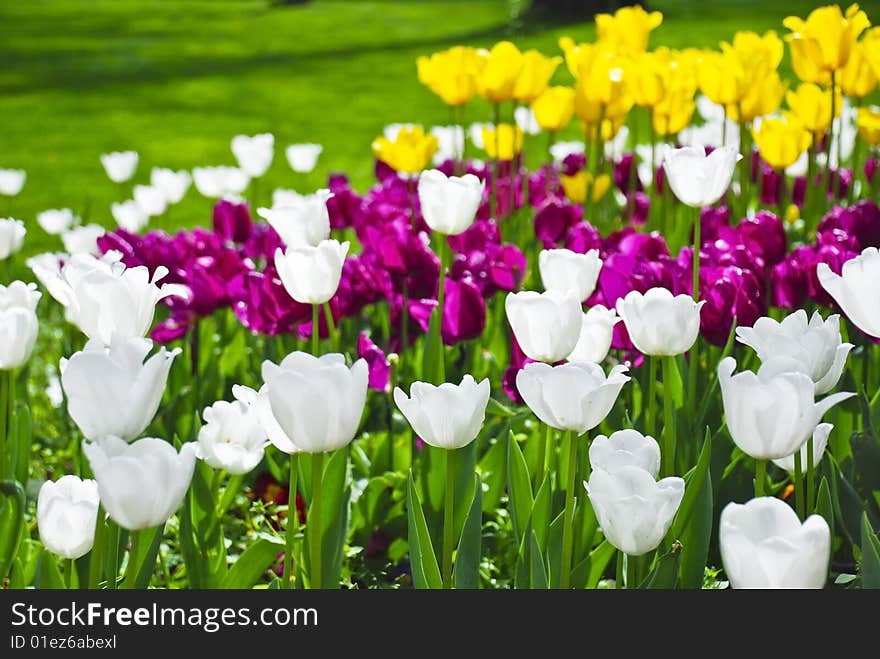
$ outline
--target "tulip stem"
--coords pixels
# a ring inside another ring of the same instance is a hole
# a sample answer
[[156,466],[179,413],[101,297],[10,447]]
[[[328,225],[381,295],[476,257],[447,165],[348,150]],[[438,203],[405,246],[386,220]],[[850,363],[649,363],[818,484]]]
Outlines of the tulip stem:
[[538,453],[536,463],[536,470],[534,487],[536,492],[546,477],[547,471],[547,455],[553,435],[553,428],[546,425],[545,437],[537,437],[538,445]]
[[339,352],[339,344],[337,330],[330,306],[329,301],[322,305],[325,319],[328,329],[328,335],[330,342],[332,352]]
[[636,557],[630,555],[626,555],[626,589],[638,589],[637,567],[638,565]]
[[319,356],[319,304],[312,304],[312,311],[312,353],[315,357]]
[[118,589],[119,583],[118,577],[119,573],[119,563],[120,559],[119,552],[119,547],[121,532],[120,526],[113,521],[111,528],[112,529],[111,548],[113,552],[113,573],[108,579],[108,586],[114,590]]
[[811,511],[815,506],[816,499],[815,484],[814,446],[814,442],[812,434],[807,441],[806,445],[807,451],[807,485],[806,489],[807,505]]
[[647,400],[645,401],[646,417],[646,434],[655,438],[656,426],[656,390],[657,368],[657,358],[653,356],[646,356],[648,364]]
[[11,407],[8,402],[11,397],[10,384],[12,377],[12,371],[2,371],[0,374],[0,480],[6,479],[6,459],[7,453],[11,444],[8,428],[11,424],[7,416],[8,409]]
[[496,102],[493,106],[493,136],[495,148],[494,168],[492,184],[490,192],[490,217],[494,217],[496,222],[500,222],[498,210],[499,205],[498,200],[498,186],[500,175],[500,133],[499,129],[500,121],[500,103]]
[[62,568],[63,574],[62,574],[64,586],[68,589],[72,589],[72,573],[73,559],[62,559]]
[[446,471],[443,539],[443,585],[445,589],[452,589],[454,536],[454,505],[456,457],[456,449],[445,450],[446,456]]
[[440,267],[437,297],[438,302],[437,309],[437,345],[436,343],[437,365],[436,376],[437,380],[434,384],[440,384],[445,382],[445,355],[442,334],[442,327],[445,299],[446,263],[447,265],[447,237],[442,234],[437,234],[437,250],[440,261]]
[[[832,200],[834,197],[834,185],[831,177],[832,167],[832,151],[834,139],[834,126],[833,124],[836,112],[836,72],[832,70],[830,87],[831,95],[831,116],[829,124],[829,130],[827,147],[826,152],[826,176],[823,182],[826,196],[828,192],[832,192]],[[838,161],[838,168],[841,166]]]
[[794,475],[793,473],[794,483],[795,506],[798,517],[802,522],[805,518],[805,500],[803,488],[804,484],[804,476],[802,470],[802,465],[801,452],[799,448],[794,454]]
[[700,263],[700,252],[702,243],[701,238],[701,209],[697,207],[693,209],[693,262],[692,285],[692,294],[694,301],[699,301],[700,296],[699,285]]
[[622,550],[618,550],[617,552],[615,576],[615,589],[625,589],[624,574],[624,558],[625,554]]
[[323,587],[321,579],[322,565],[322,547],[321,512],[321,496],[323,475],[324,453],[313,453],[312,458],[312,500],[307,523],[312,524],[311,543],[311,577],[310,581],[312,589],[319,589]]
[[284,577],[283,586],[286,589],[292,589],[294,577],[293,568],[294,542],[298,524],[298,520],[296,508],[296,499],[298,468],[298,454],[293,452],[290,456],[290,464],[288,500],[287,523],[285,537]]
[[138,571],[138,563],[140,550],[141,530],[132,530],[130,533],[130,546],[129,557],[124,580],[122,585],[123,589],[134,589]]
[[674,474],[675,441],[676,435],[674,409],[674,402],[671,391],[673,380],[672,372],[676,365],[673,356],[663,357],[664,412],[663,446],[662,461],[664,466],[662,470],[663,476],[670,476]]
[[104,534],[105,526],[104,511],[103,507],[99,505],[95,530],[93,545],[89,561],[89,568],[88,587],[91,589],[98,589],[101,579],[103,564]]
[[755,496],[758,497],[764,496],[765,490],[766,474],[767,464],[766,460],[760,459],[756,459],[755,476]]
[[574,492],[578,453],[577,439],[571,431],[566,431],[563,438],[568,441],[569,449],[566,494],[562,546],[562,557],[560,579],[560,588],[565,589],[569,588],[573,548],[573,524],[575,501]]

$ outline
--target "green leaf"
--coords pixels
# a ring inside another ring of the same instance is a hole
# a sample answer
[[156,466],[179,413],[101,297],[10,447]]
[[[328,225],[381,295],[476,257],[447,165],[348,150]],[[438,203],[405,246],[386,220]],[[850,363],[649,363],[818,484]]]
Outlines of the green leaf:
[[24,489],[19,481],[11,480],[1,480],[0,485],[0,536],[0,581],[8,575],[16,555],[25,523],[25,513],[26,501]]
[[[479,462],[479,471],[482,481],[488,487],[483,493],[483,511],[487,513],[494,512],[498,507],[505,490],[507,475],[506,465],[507,461],[506,453],[507,449],[505,441],[497,439],[492,442],[490,447]],[[505,423],[498,437],[506,437],[510,431]]]
[[704,441],[696,466],[685,476],[686,485],[682,501],[671,528],[666,538],[668,547],[676,539],[680,537],[689,521],[697,503],[703,484],[708,478],[711,459],[712,436],[707,426]]
[[[320,533],[322,554],[321,573],[321,588],[338,588],[346,533],[348,528],[349,507],[351,491],[346,484],[348,459],[346,447],[332,453],[323,468],[323,475],[321,483],[321,496],[312,501],[309,510],[311,516],[315,506],[320,506],[320,530],[313,525],[306,524],[306,547],[312,546],[316,539],[316,533]],[[309,566],[311,551],[307,549],[305,553],[307,569]]]
[[832,541],[835,536],[835,526],[833,502],[827,479],[823,477],[818,488],[817,501],[814,513],[823,517],[828,524]]
[[16,439],[13,446],[14,456],[12,463],[14,469],[13,473],[17,481],[21,483],[27,483],[28,479],[30,462],[30,455],[32,440],[32,421],[29,407],[20,402],[16,407],[12,421],[12,436]]
[[419,589],[442,589],[442,579],[430,535],[427,526],[419,497],[415,487],[411,470],[410,469],[407,487],[408,537],[410,548],[410,558],[415,587]]
[[684,394],[684,388],[677,360],[672,359],[668,361],[673,367],[664,372],[664,376],[669,375],[669,381],[664,380],[663,385],[663,392],[665,396],[668,392],[671,396],[677,410],[683,406]]
[[[145,546],[148,541],[150,543],[146,553],[141,557],[134,588],[139,589],[145,589],[148,587],[153,574],[164,532],[164,525],[151,529],[142,531],[141,546]],[[151,538],[145,537],[148,532],[153,534]]]
[[482,532],[482,486],[479,476],[475,476],[474,495],[466,518],[455,558],[454,575],[455,586],[459,589],[475,589],[479,587],[479,568],[481,556]]
[[549,579],[546,566],[538,542],[538,538],[533,528],[530,534],[530,575],[531,587],[534,589],[547,589],[549,585]]
[[542,552],[546,551],[550,524],[551,520],[551,507],[552,501],[551,482],[550,475],[547,473],[535,497],[531,513],[532,529],[539,546]]
[[844,475],[838,464],[834,460],[833,456],[828,454],[831,476],[831,489],[835,520],[840,520],[840,526],[852,545],[858,545],[857,540],[860,536],[860,528],[861,516],[866,512],[862,501],[858,494]]
[[64,590],[66,586],[54,556],[49,551],[44,549],[39,558],[35,585],[39,589],[44,590],[51,589]]
[[873,530],[866,514],[863,514],[861,520],[861,584],[863,589],[880,589],[880,542]]
[[531,486],[531,482],[526,463],[520,448],[511,431],[508,436],[508,475],[509,509],[515,537],[518,546],[525,535],[525,528],[529,521],[530,515],[534,502]]
[[220,372],[224,377],[229,378],[235,377],[240,365],[245,362],[247,346],[244,332],[236,332],[231,341],[224,344],[220,355],[219,364]]
[[285,550],[284,545],[265,539],[259,539],[248,547],[246,551],[242,553],[226,574],[220,586],[225,589],[250,589],[257,583],[266,571],[275,561],[279,554]]
[[440,335],[440,327],[441,313],[435,308],[431,314],[428,331],[423,340],[422,373],[421,381],[439,385],[445,381],[443,357],[443,347]]
[[589,556],[590,564],[590,572],[586,584],[586,588],[591,589],[596,588],[607,566],[616,553],[616,549],[606,540],[605,540],[591,551]]
[[658,558],[653,571],[649,575],[639,586],[640,589],[674,589],[678,580],[678,570],[682,547],[680,543],[674,542],[669,551]]
[[493,416],[504,417],[514,417],[518,413],[493,398],[490,398],[486,408],[486,414]]
[[689,522],[682,535],[683,548],[681,554],[681,563],[679,573],[680,587],[688,589],[699,589],[702,585],[712,533],[713,521],[713,492],[711,474],[708,474],[698,493],[696,506]]

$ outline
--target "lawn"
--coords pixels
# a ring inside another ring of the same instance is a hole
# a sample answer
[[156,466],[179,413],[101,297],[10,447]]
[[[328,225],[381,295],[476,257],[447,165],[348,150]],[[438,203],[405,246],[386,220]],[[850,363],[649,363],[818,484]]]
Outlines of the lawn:
[[[280,7],[264,0],[240,0],[195,2],[132,0],[33,0],[0,5],[0,90],[3,124],[0,140],[0,167],[26,168],[29,179],[21,195],[0,212],[24,219],[33,229],[27,251],[57,247],[35,226],[35,214],[45,208],[69,206],[92,221],[112,226],[109,204],[129,197],[130,184],[121,189],[106,179],[97,155],[110,150],[135,148],[142,156],[135,182],[145,182],[153,165],[183,168],[211,164],[234,164],[228,142],[234,134],[270,131],[276,135],[276,159],[261,186],[259,202],[266,203],[272,187],[318,188],[329,171],[346,171],[361,190],[372,182],[371,140],[387,122],[444,123],[447,111],[415,78],[415,57],[461,42],[485,47],[504,37],[548,53],[558,52],[557,39],[564,34],[583,41],[595,37],[592,22],[559,26],[537,25],[516,17],[516,9],[525,3],[494,0],[367,2],[318,1],[295,7]],[[665,20],[652,39],[652,45],[713,46],[739,29],[785,31],[780,20],[791,13],[805,15],[816,2],[715,1],[711,3],[659,0],[651,6],[664,12]],[[296,141],[316,141],[326,146],[320,165],[308,180],[294,180],[283,155],[283,146]],[[211,204],[193,190],[172,212],[174,224],[207,223]],[[478,105],[469,110],[472,120],[487,116]],[[568,82],[568,71],[559,70],[558,80]]]

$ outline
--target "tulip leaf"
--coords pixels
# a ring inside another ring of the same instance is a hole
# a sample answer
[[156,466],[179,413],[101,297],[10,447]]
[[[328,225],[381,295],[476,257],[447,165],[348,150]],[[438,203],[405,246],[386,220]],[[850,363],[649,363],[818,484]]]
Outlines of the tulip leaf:
[[703,484],[709,477],[709,471],[711,459],[712,436],[707,426],[704,441],[696,466],[685,475],[685,491],[678,511],[666,539],[667,546],[674,540],[680,537],[688,523],[695,508],[702,490]]
[[[504,493],[507,476],[506,442],[495,438],[488,451],[480,459],[478,468],[482,481],[486,487],[482,497],[483,501],[483,512],[490,513],[497,509]],[[506,424],[502,427],[502,433],[497,437],[505,437],[510,433]]]
[[251,545],[242,553],[223,578],[221,587],[225,589],[250,589],[257,583],[265,572],[275,561],[280,553],[284,552],[284,545],[265,539],[260,539]]
[[533,527],[530,534],[530,580],[532,589],[547,589],[549,585],[549,580],[546,566],[538,542],[537,536]]
[[607,566],[616,553],[616,549],[606,540],[605,540],[591,551],[589,556],[590,566],[590,571],[586,583],[586,588],[592,589],[596,588]]
[[475,482],[473,496],[463,528],[455,558],[454,575],[455,587],[459,589],[475,589],[479,587],[479,569],[481,557],[482,533],[482,486],[479,476],[474,476]]
[[823,477],[819,485],[816,505],[814,513],[823,517],[828,524],[832,541],[835,536],[835,525],[833,503],[827,479]]
[[712,535],[713,519],[713,492],[711,474],[708,474],[698,492],[697,501],[689,522],[683,532],[681,540],[683,546],[681,553],[681,563],[679,573],[679,583],[682,588],[691,589],[699,589],[702,584],[708,557],[709,546]]
[[410,548],[410,559],[414,584],[417,589],[441,589],[443,584],[436,556],[418,494],[416,490],[411,470],[409,471],[407,489],[408,537]]
[[529,522],[530,515],[534,502],[528,470],[524,457],[518,443],[511,432],[508,436],[508,491],[510,503],[509,509],[515,537],[518,545],[525,536],[526,527]]
[[[674,589],[678,580],[678,570],[681,557],[682,544],[675,542],[671,546],[670,550],[657,558],[654,568],[647,578],[639,584],[639,589]],[[632,560],[631,556],[628,560]]]
[[[348,527],[349,507],[351,495],[351,487],[346,485],[348,460],[347,449],[343,448],[331,453],[324,467],[321,485],[321,496],[313,499],[310,506],[306,526],[306,542],[308,546],[315,542],[316,533],[320,533],[322,555],[321,570],[321,584],[312,584],[316,588],[338,588],[345,540]],[[312,516],[316,506],[320,508],[320,529],[308,524],[308,517]],[[306,550],[306,565],[311,574],[310,565],[311,550]]]
[[867,514],[863,514],[861,520],[861,584],[863,589],[880,589],[880,542],[872,527],[868,518]]
[[[206,587],[206,580],[204,574],[204,564],[195,538],[192,520],[192,495],[191,491],[184,496],[184,504],[180,516],[180,528],[179,533],[180,549],[186,568],[189,587],[198,589]],[[105,563],[105,570],[107,574],[112,574],[112,560],[110,552],[105,555],[110,563]],[[105,537],[113,537],[113,532],[108,532]],[[111,542],[111,550],[115,548]],[[112,529],[114,525],[109,528]]]
[[233,338],[224,345],[220,355],[219,364],[220,373],[227,378],[234,378],[240,366],[245,361],[247,346],[245,336],[243,332],[236,332]]
[[[675,358],[665,358],[670,367],[664,371],[663,394],[670,394],[675,405],[675,409],[679,409],[683,406],[684,396],[684,387],[681,375],[679,363]],[[667,375],[669,381],[666,381]]]
[[1,480],[0,485],[0,536],[0,582],[8,575],[16,555],[25,523],[25,512],[26,502],[25,493],[21,483],[15,480]]
[[[140,560],[138,571],[134,587],[138,589],[147,589],[151,580],[164,533],[164,525],[151,529],[142,531],[141,546],[145,546],[148,541],[149,546]],[[152,533],[152,537],[147,537],[147,533]]]
[[842,470],[833,457],[829,454],[830,473],[832,477],[830,482],[834,511],[835,520],[840,520],[840,527],[852,545],[858,545],[858,539],[860,535],[860,522],[862,514],[866,512],[863,503],[858,494],[850,483],[845,477]]
[[475,485],[476,461],[476,442],[472,442],[466,446],[456,450],[455,465],[456,471],[454,501],[454,533],[456,537],[460,535],[474,497],[473,489]]
[[28,479],[30,462],[30,455],[32,440],[32,420],[29,406],[20,403],[16,407],[12,421],[12,435],[15,439],[12,448],[14,453],[13,458],[10,462],[14,467],[12,473],[17,481],[21,483],[26,483]]
[[39,558],[35,583],[36,587],[41,590],[61,590],[66,589],[66,585],[59,569],[55,556],[51,554],[48,550],[44,549]]
[[441,339],[441,313],[435,308],[431,313],[428,331],[423,340],[422,371],[420,380],[440,386],[445,380],[444,355],[444,349]]
[[551,479],[548,473],[544,479],[535,497],[531,513],[532,531],[542,552],[546,551],[550,524],[551,520],[551,506],[552,502],[551,491]]
[[493,398],[489,398],[485,413],[488,415],[500,417],[514,417],[518,413]]

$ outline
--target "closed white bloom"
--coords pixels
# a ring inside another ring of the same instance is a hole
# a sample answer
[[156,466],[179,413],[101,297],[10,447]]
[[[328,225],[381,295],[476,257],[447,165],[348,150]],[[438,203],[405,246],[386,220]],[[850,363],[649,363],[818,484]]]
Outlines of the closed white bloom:
[[69,258],[69,255],[61,253],[42,253],[27,259],[26,264],[43,287],[47,289],[50,294],[57,301],[63,304],[64,296],[59,297],[62,290],[62,285],[61,270],[63,261]]
[[23,187],[26,180],[26,171],[18,169],[0,169],[0,195],[11,196],[17,196]]
[[429,132],[436,137],[438,146],[437,150],[434,155],[432,161],[435,166],[439,165],[448,160],[453,160],[459,157],[463,153],[464,145],[464,131],[461,126],[456,125],[452,126],[432,126]]
[[592,472],[588,483],[584,483],[603,533],[610,544],[630,556],[641,556],[657,548],[669,530],[683,498],[685,485],[684,480],[678,477],[669,477],[656,481],[652,474],[638,466],[628,465],[609,472],[600,469]]
[[322,304],[330,300],[336,292],[340,282],[342,269],[350,245],[348,241],[340,243],[336,240],[324,240],[316,246],[305,245],[297,247],[288,247],[286,251],[278,248],[275,254],[275,264],[278,275],[289,295],[298,302],[305,304]]
[[849,319],[862,331],[876,338],[880,338],[880,263],[880,251],[875,247],[869,247],[864,249],[859,256],[844,263],[840,275],[835,274],[826,263],[820,263],[817,267],[817,274],[820,284],[837,303]]
[[0,218],[0,260],[7,258],[21,249],[26,234],[26,230],[23,222],[19,220],[11,218]]
[[283,452],[290,454],[300,452],[316,453],[332,451],[344,447],[352,441],[359,426],[366,399],[368,380],[368,366],[362,358],[356,361],[349,370],[345,363],[345,357],[337,352],[316,357],[302,352],[292,352],[278,366],[269,361],[263,362],[262,373],[264,383],[254,404],[264,429],[273,445]]
[[287,189],[279,188],[272,191],[272,207],[278,207],[295,205],[298,203],[306,196],[292,189]]
[[539,293],[531,291],[524,291],[516,293],[508,293],[505,302],[505,309],[508,322],[521,349],[531,359],[551,363],[565,359],[574,349],[580,336],[582,311],[581,304],[575,294],[563,295],[554,291]]
[[517,373],[516,382],[517,388],[525,403],[542,422],[556,429],[574,431],[579,435],[598,426],[610,412],[624,384],[631,379],[625,375],[627,367],[620,365],[614,366],[607,377],[601,367],[594,363],[572,362],[554,366],[538,362],[528,364]]
[[40,212],[37,216],[37,222],[43,229],[47,233],[51,235],[58,235],[69,229],[74,223],[76,219],[72,210],[67,207],[62,209],[51,209]]
[[262,460],[265,447],[268,443],[267,435],[260,423],[256,408],[252,404],[256,399],[257,393],[252,389],[236,385],[233,389],[233,394],[236,398],[235,402],[219,401],[204,410],[203,417],[205,423],[198,433],[198,456],[214,469],[221,469],[233,475],[241,475],[252,471]]
[[45,481],[40,489],[37,502],[37,520],[41,543],[51,552],[65,559],[77,559],[85,555],[92,549],[99,507],[99,498],[97,482],[93,480],[83,480],[74,475],[66,475],[55,481]]
[[176,172],[167,168],[153,168],[151,171],[150,182],[153,187],[162,191],[168,204],[174,204],[178,203],[182,200],[189,188],[192,182],[192,176],[187,170],[181,170]]
[[626,150],[629,137],[629,130],[627,126],[623,125],[619,129],[613,138],[604,143],[604,153],[607,160],[616,160],[622,157]]
[[594,438],[589,449],[589,457],[592,470],[601,470],[611,473],[625,466],[633,466],[643,469],[656,479],[659,473],[661,461],[660,447],[656,440],[650,436],[646,436],[634,429],[626,429],[612,433],[609,438],[601,434]]
[[288,247],[316,246],[329,238],[331,229],[326,200],[333,196],[328,190],[320,190],[311,195],[284,198],[282,204],[267,208],[262,207],[257,209],[257,214],[268,222]]
[[602,305],[595,305],[582,315],[580,334],[576,346],[566,359],[570,361],[583,361],[599,363],[605,360],[610,349],[613,337],[614,326],[621,320],[613,309],[609,310]]
[[474,122],[468,128],[468,137],[475,147],[481,150],[484,150],[483,132],[484,128],[491,130],[495,125],[491,123]]
[[61,360],[61,384],[66,395],[68,412],[87,439],[95,440],[108,436],[114,436],[130,442],[142,435],[154,417],[160,404],[174,357],[181,352],[178,348],[168,353],[164,347],[147,359],[154,345],[150,339],[115,335],[108,350],[99,340],[90,339],[82,351],[74,353],[70,358]]
[[96,442],[85,442],[82,447],[97,482],[101,502],[111,519],[125,529],[138,530],[163,525],[180,506],[192,479],[196,457],[196,442],[185,442],[178,453],[170,443],[156,438],[142,438],[130,444],[116,437],[109,437]]
[[531,135],[538,135],[541,131],[540,125],[538,124],[533,111],[530,107],[518,106],[514,112],[514,120],[518,127],[522,130],[524,134]]
[[95,224],[87,225],[76,227],[64,232],[61,237],[65,249],[70,255],[79,254],[89,254],[96,255],[100,254],[97,240],[107,232],[102,226]]
[[718,375],[727,427],[735,444],[747,454],[756,459],[779,459],[790,455],[801,448],[813,432],[824,414],[834,405],[855,395],[851,393],[837,393],[826,397],[817,403],[814,399],[814,384],[806,374],[792,372],[769,374],[757,374],[747,371],[732,375],[736,367],[735,358],[727,357],[718,365]]
[[192,170],[192,175],[194,184],[199,193],[206,197],[211,198],[237,197],[243,193],[250,183],[250,178],[241,168],[225,166],[215,167],[197,167]]
[[319,144],[309,143],[303,143],[301,144],[294,144],[287,147],[285,152],[289,165],[294,172],[301,173],[309,173],[313,171],[316,166],[317,161],[323,150],[323,146]]
[[[833,424],[827,423],[820,423],[815,429],[812,434],[813,444],[813,464],[818,465],[824,455],[825,451]],[[794,454],[778,459],[774,459],[773,463],[790,474],[795,474],[795,463]],[[800,448],[801,466],[801,473],[807,473],[808,443],[806,443]]]
[[464,376],[460,384],[444,383],[438,386],[423,382],[415,382],[411,385],[409,398],[399,386],[394,389],[394,401],[416,433],[421,439],[432,446],[445,449],[456,449],[464,447],[473,441],[481,430],[490,393],[489,379],[484,379],[478,384],[470,374]]
[[38,334],[39,324],[35,309],[41,296],[34,283],[26,284],[21,281],[14,281],[7,286],[0,285],[0,370],[8,370],[17,368],[25,364],[30,357]]
[[584,301],[593,294],[603,262],[599,257],[599,251],[593,248],[585,254],[580,254],[567,249],[544,249],[539,254],[539,268],[541,279],[546,290],[555,291],[561,294],[573,293],[579,301]]
[[730,503],[722,510],[719,526],[719,542],[724,568],[732,588],[739,589],[757,588],[764,589],[820,589],[824,587],[827,577],[831,543],[830,530],[824,518],[818,515],[811,515],[802,524],[793,509],[783,501],[774,497],[758,497],[744,504]]
[[115,183],[122,183],[127,181],[133,177],[138,164],[139,157],[137,152],[128,150],[130,151],[114,152],[103,154],[99,157],[108,177]]
[[133,191],[133,199],[147,216],[157,216],[162,214],[166,211],[168,203],[167,199],[163,190],[155,186],[135,185]]
[[839,324],[839,315],[833,314],[825,321],[816,310],[808,322],[806,311],[799,309],[779,322],[769,317],[758,318],[753,327],[737,327],[736,332],[738,340],[754,349],[762,362],[762,371],[782,372],[789,371],[805,373],[814,381],[816,395],[825,394],[836,386],[842,374],[848,354],[853,347],[851,343],[842,343]]
[[421,212],[427,224],[433,231],[446,235],[457,235],[462,233],[473,224],[482,198],[484,186],[478,177],[472,174],[448,177],[441,171],[435,169],[422,172],[419,178],[418,190]]
[[274,136],[269,133],[265,133],[252,136],[238,135],[231,140],[231,149],[238,163],[239,167],[248,177],[255,178],[262,176],[268,169],[271,164],[274,153]]
[[700,329],[700,311],[705,301],[694,302],[691,296],[683,294],[675,296],[665,288],[655,287],[643,294],[637,291],[630,291],[624,298],[618,299],[616,307],[617,312],[624,322],[631,340],[638,350],[644,354],[654,356],[672,356],[682,354],[690,349],[696,340]]
[[132,199],[119,203],[111,203],[111,212],[118,226],[123,229],[132,233],[138,233],[147,226],[149,219],[148,215],[136,201]]
[[663,164],[664,170],[671,189],[677,198],[686,205],[697,208],[713,204],[721,198],[729,186],[737,163],[742,157],[734,146],[724,146],[716,148],[707,156],[703,147],[688,146],[677,149],[667,147],[664,151]]
[[585,150],[585,144],[581,141],[565,141],[561,142],[555,142],[550,148],[550,153],[553,159],[557,163],[562,163],[569,155],[584,154]]

